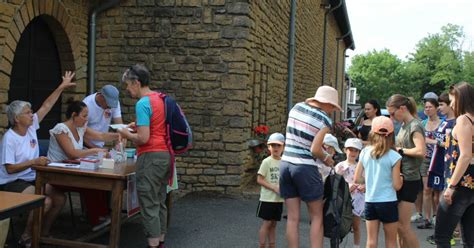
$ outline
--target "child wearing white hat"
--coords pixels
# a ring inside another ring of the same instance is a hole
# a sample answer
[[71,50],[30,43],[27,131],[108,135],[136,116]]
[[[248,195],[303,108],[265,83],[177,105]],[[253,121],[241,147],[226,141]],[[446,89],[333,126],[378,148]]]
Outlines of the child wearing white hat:
[[[323,147],[324,149],[329,155],[332,159],[336,154],[337,153],[341,154],[344,152],[340,149],[339,144],[337,139],[334,135],[327,133],[329,134],[325,134],[323,142]],[[324,182],[332,169],[333,168],[328,166],[324,166],[320,168],[320,172],[322,176]]]
[[268,149],[271,155],[262,161],[262,163],[257,173],[257,183],[261,185],[260,200],[257,211],[257,216],[264,220],[259,231],[259,247],[265,247],[276,248],[276,229],[277,221],[281,220],[284,199],[280,197],[279,180],[280,173],[279,172],[280,162],[284,147],[285,139],[284,135],[280,133],[274,133],[269,136],[267,143]]
[[357,160],[361,151],[363,147],[362,140],[355,138],[350,138],[346,140],[344,145],[344,149],[346,156],[346,160],[341,162],[336,165],[335,169],[336,173],[342,175],[347,183],[348,183],[351,194],[353,207],[353,215],[354,213],[353,222],[354,248],[360,248],[360,230],[361,216],[364,210],[365,200],[365,184],[356,184],[354,180],[355,170],[357,166]]

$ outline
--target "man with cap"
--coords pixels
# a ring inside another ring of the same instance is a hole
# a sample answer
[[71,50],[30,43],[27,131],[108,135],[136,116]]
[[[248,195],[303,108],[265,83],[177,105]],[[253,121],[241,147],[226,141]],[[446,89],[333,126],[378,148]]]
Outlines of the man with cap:
[[[119,92],[117,88],[112,85],[106,85],[100,89],[100,91],[90,95],[83,99],[83,101],[87,106],[89,111],[88,118],[88,127],[100,132],[107,132],[112,119],[114,124],[119,124],[123,123],[121,115],[121,110],[119,100]],[[100,141],[92,140],[84,140],[85,145],[90,148],[97,147],[104,147],[104,142]]]

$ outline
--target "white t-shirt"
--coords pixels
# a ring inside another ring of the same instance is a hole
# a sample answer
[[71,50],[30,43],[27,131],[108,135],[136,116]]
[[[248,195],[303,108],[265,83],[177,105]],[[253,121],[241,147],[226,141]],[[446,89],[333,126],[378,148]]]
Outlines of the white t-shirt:
[[[120,102],[118,104],[117,108],[105,109],[105,110],[96,103],[95,98],[98,93],[95,93],[90,95],[83,99],[83,102],[87,105],[89,113],[88,114],[88,127],[100,132],[107,132],[112,119],[121,117],[121,113]],[[97,146],[101,147],[105,146],[103,141],[91,140],[92,143]]]
[[76,128],[79,135],[79,141],[76,141],[70,129],[63,123],[58,123],[53,129],[49,130],[50,136],[50,141],[49,148],[47,156],[50,161],[61,161],[69,159],[57,141],[55,134],[67,134],[71,141],[75,149],[79,150],[83,149],[83,137],[87,127],[85,126],[81,128]]
[[0,185],[1,185],[20,179],[27,181],[34,181],[36,176],[35,171],[30,168],[16,173],[10,174],[6,171],[5,164],[16,164],[31,160],[39,157],[39,147],[36,130],[39,129],[38,115],[35,113],[33,117],[33,124],[28,129],[26,135],[22,136],[18,134],[10,128],[4,135],[0,147],[1,164],[0,167]]

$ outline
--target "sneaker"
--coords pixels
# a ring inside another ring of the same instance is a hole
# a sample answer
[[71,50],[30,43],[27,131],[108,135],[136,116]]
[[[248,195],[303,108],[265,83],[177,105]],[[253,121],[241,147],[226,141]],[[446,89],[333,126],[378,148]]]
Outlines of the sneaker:
[[109,217],[105,217],[107,218],[104,218],[102,222],[97,225],[93,226],[92,231],[95,232],[109,225],[110,225],[111,221],[111,218]]
[[434,245],[436,245],[435,238],[434,240],[434,235],[431,235],[427,237],[426,241],[431,244]]
[[[437,245],[436,244],[435,240],[434,235],[431,235],[427,237],[427,242],[433,245]],[[456,242],[454,238],[453,237],[450,241],[450,245],[453,246],[457,245],[456,244]]]
[[433,227],[433,226],[429,220],[424,220],[423,223],[417,226],[418,229],[432,229]]
[[422,221],[423,220],[423,216],[419,213],[415,213],[412,217],[411,215],[411,222],[414,223],[418,223]]

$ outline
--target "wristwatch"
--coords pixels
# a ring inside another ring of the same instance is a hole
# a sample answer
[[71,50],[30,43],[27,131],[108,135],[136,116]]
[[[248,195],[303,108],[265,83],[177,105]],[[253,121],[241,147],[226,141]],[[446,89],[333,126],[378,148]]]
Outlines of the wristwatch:
[[402,156],[404,156],[404,152],[403,148],[400,148],[398,151],[398,153]]

